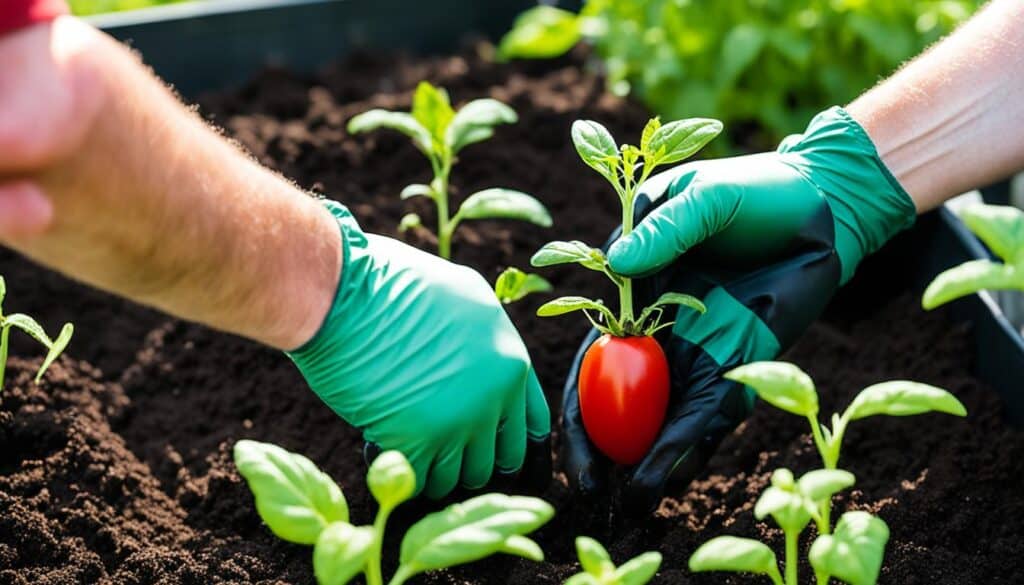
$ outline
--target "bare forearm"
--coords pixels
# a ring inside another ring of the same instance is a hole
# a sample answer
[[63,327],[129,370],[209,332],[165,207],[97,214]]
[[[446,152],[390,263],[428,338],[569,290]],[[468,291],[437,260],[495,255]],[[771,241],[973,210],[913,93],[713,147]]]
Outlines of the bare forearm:
[[104,37],[95,49],[105,56],[93,73],[103,76],[104,100],[99,117],[75,154],[33,177],[53,204],[53,220],[41,234],[7,242],[33,259],[96,286],[177,315],[289,350],[311,338],[331,303],[341,263],[338,228],[318,202],[249,159],[190,112],[125,49]]
[[1024,4],[1018,0],[995,0],[955,33],[906,66],[891,78],[850,104],[847,109],[854,118],[864,126],[875,143],[883,160],[914,200],[919,212],[934,208],[950,197],[1003,178],[1024,167]]

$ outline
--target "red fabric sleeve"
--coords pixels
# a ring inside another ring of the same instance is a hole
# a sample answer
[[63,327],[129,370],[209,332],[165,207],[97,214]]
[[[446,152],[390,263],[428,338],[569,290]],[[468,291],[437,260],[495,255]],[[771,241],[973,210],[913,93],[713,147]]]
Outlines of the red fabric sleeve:
[[36,23],[50,21],[62,14],[66,14],[68,10],[65,0],[0,0],[0,35]]

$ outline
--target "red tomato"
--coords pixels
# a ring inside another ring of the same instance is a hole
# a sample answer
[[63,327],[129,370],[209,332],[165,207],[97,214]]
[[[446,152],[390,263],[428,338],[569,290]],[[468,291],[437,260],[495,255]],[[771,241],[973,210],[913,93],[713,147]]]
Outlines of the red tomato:
[[661,429],[669,398],[669,368],[664,352],[653,337],[617,337],[605,334],[592,344],[585,354],[581,366],[578,384],[581,411],[584,425],[590,438],[601,452],[617,463],[627,465],[637,464],[651,448]]

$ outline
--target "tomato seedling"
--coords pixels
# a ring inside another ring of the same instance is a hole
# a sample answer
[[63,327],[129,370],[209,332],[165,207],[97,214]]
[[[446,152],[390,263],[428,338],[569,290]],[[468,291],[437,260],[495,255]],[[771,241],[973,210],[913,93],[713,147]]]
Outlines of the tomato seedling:
[[[487,219],[517,219],[549,228],[553,223],[548,211],[537,199],[523,192],[502,188],[490,188],[471,194],[453,216],[449,209],[449,178],[458,153],[467,146],[489,139],[498,125],[515,123],[519,117],[509,106],[490,98],[471,101],[456,112],[451,105],[447,92],[424,81],[419,84],[414,94],[411,113],[374,109],[355,116],[348,122],[348,133],[355,134],[387,127],[407,135],[430,162],[434,179],[428,184],[410,184],[401,193],[402,200],[424,195],[434,201],[437,214],[438,255],[447,259],[451,257],[451,239],[458,225],[464,220]],[[412,212],[401,218],[399,231],[421,226],[421,218]]]
[[598,541],[582,535],[575,540],[578,557],[583,571],[569,578],[564,585],[642,585],[650,581],[656,574],[662,561],[662,555],[657,552],[646,552],[618,567],[614,565],[608,552]]
[[1014,207],[979,204],[963,208],[958,215],[967,227],[985,243],[1002,261],[978,260],[969,261],[940,273],[928,286],[922,298],[923,309],[930,310],[953,300],[984,290],[1024,290],[1024,212]]
[[797,560],[799,536],[813,519],[819,535],[810,549],[809,560],[819,585],[826,585],[832,577],[854,585],[873,585],[877,580],[889,534],[888,528],[882,520],[864,512],[847,512],[840,519],[833,533],[831,523],[832,495],[855,484],[854,475],[837,468],[843,439],[851,422],[875,415],[904,416],[936,411],[965,417],[966,409],[951,393],[937,387],[910,381],[890,381],[869,386],[860,392],[842,414],[833,414],[831,428],[820,423],[818,394],[810,377],[795,365],[783,362],[757,362],[731,370],[725,377],[749,386],[762,399],[780,409],[806,418],[811,426],[813,439],[825,468],[809,472],[797,481],[789,470],[781,469],[772,473],[771,484],[755,505],[755,516],[760,520],[770,515],[783,530],[786,544],[784,574],[780,572],[775,554],[767,545],[754,540],[729,536],[715,538],[701,546],[692,556],[689,564],[692,571],[734,571],[765,575],[776,585],[798,585]]
[[[74,328],[71,323],[65,323],[56,339],[51,340],[40,325],[34,319],[27,315],[19,313],[5,315],[0,307],[0,389],[3,388],[8,351],[9,336],[11,328],[18,328],[42,344],[48,351],[35,377],[35,382],[38,384],[45,372],[67,346],[73,334]],[[6,294],[6,284],[4,278],[0,275],[0,306],[1,308]]]
[[511,266],[501,273],[495,283],[495,294],[503,304],[510,304],[519,300],[530,294],[541,292],[550,292],[554,289],[549,282],[539,275],[526,273]]
[[[415,473],[406,458],[397,451],[384,452],[373,461],[367,474],[367,484],[379,507],[374,523],[368,526],[350,524],[348,505],[340,487],[307,458],[271,444],[243,440],[235,443],[234,456],[236,466],[254,494],[257,511],[274,534],[290,542],[314,546],[313,557],[314,574],[320,585],[343,585],[363,573],[368,585],[384,585],[381,564],[383,538],[388,517],[395,508],[412,497],[416,487]],[[492,493],[476,497],[424,517],[407,531],[401,543],[399,565],[387,585],[399,585],[421,573],[469,563],[500,552],[542,562],[544,556],[539,546],[525,535],[545,524],[554,514],[553,508],[541,499]]]
[[[669,385],[667,359],[652,334],[674,323],[661,321],[668,306],[686,307],[703,313],[706,309],[699,300],[689,295],[669,291],[638,313],[634,311],[632,281],[611,269],[603,251],[579,241],[554,241],[543,246],[531,259],[532,266],[541,267],[572,263],[603,273],[615,284],[619,293],[619,312],[615,313],[601,301],[578,296],[560,297],[538,308],[537,314],[545,318],[580,310],[603,335],[586,352],[580,369],[579,398],[585,428],[596,447],[615,462],[628,465],[637,463],[649,449],[661,428],[668,401]],[[619,197],[622,213],[622,236],[633,231],[635,199],[639,188],[657,166],[678,162],[694,154],[722,131],[721,122],[708,119],[686,119],[663,124],[656,118],[649,121],[643,131],[639,147],[626,144],[619,146],[605,127],[594,121],[576,121],[572,128],[572,140],[582,160],[610,183]]]

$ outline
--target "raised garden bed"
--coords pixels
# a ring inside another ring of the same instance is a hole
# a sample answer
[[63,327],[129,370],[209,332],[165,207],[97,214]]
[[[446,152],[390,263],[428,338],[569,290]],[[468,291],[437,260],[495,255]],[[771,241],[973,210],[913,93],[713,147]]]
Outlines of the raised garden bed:
[[[0,273],[7,277],[10,309],[35,314],[48,330],[72,320],[80,333],[39,387],[29,383],[39,360],[11,360],[8,388],[0,399],[0,583],[311,583],[310,550],[275,539],[260,522],[250,493],[231,463],[230,448],[241,437],[269,441],[309,456],[344,486],[356,519],[370,519],[373,511],[363,480],[362,440],[311,393],[286,357],[250,342],[178,321],[77,285],[2,251]],[[203,95],[198,101],[205,112],[259,159],[305,187],[345,201],[367,230],[393,235],[401,215],[413,209],[430,222],[430,207],[397,199],[402,186],[427,179],[427,167],[405,138],[383,132],[353,140],[343,129],[348,118],[371,107],[406,107],[414,84],[423,78],[448,88],[457,102],[490,95],[515,107],[521,123],[499,129],[493,140],[466,150],[454,180],[455,196],[499,184],[536,194],[550,207],[556,225],[550,229],[496,222],[466,224],[456,236],[455,260],[471,265],[492,280],[506,265],[525,267],[532,252],[549,239],[572,237],[600,243],[615,225],[618,210],[601,179],[584,168],[568,139],[570,122],[580,117],[597,118],[622,137],[638,132],[648,114],[641,106],[605,94],[601,79],[583,71],[578,60],[498,66],[479,56],[487,50],[478,45],[446,58],[354,57],[313,77],[269,70],[236,92]],[[956,322],[954,310],[920,311],[908,258],[921,255],[922,242],[933,242],[941,218],[933,217],[869,261],[823,317],[785,357],[805,368],[816,379],[828,411],[871,382],[904,377],[948,388],[964,402],[971,416],[964,420],[932,415],[910,419],[876,419],[852,429],[843,465],[861,478],[855,490],[839,496],[839,505],[877,512],[893,530],[881,583],[904,584],[1015,583],[1024,571],[1024,546],[1017,520],[1024,512],[1024,435],[1004,423],[1004,402],[969,373],[976,364],[974,329]],[[605,541],[617,561],[653,549],[666,556],[656,583],[755,583],[754,578],[688,574],[685,561],[699,544],[718,534],[762,535],[780,549],[782,534],[752,519],[752,506],[775,467],[814,468],[816,456],[803,423],[774,409],[760,408],[724,446],[692,488],[664,500],[654,518],[629,525],[575,501],[559,474],[543,495],[559,512],[536,536],[549,558],[543,565],[504,557],[418,579],[422,584],[558,584],[576,570],[572,538],[583,533]],[[584,327],[576,320],[540,320],[533,315],[539,296],[510,307],[557,416],[560,389]],[[557,289],[568,292],[603,286],[599,277],[570,268],[546,272]],[[37,348],[19,339],[11,347],[14,356],[37,355]],[[432,249],[434,244],[414,234],[407,241]],[[416,510],[404,510],[395,523],[413,520]]]

